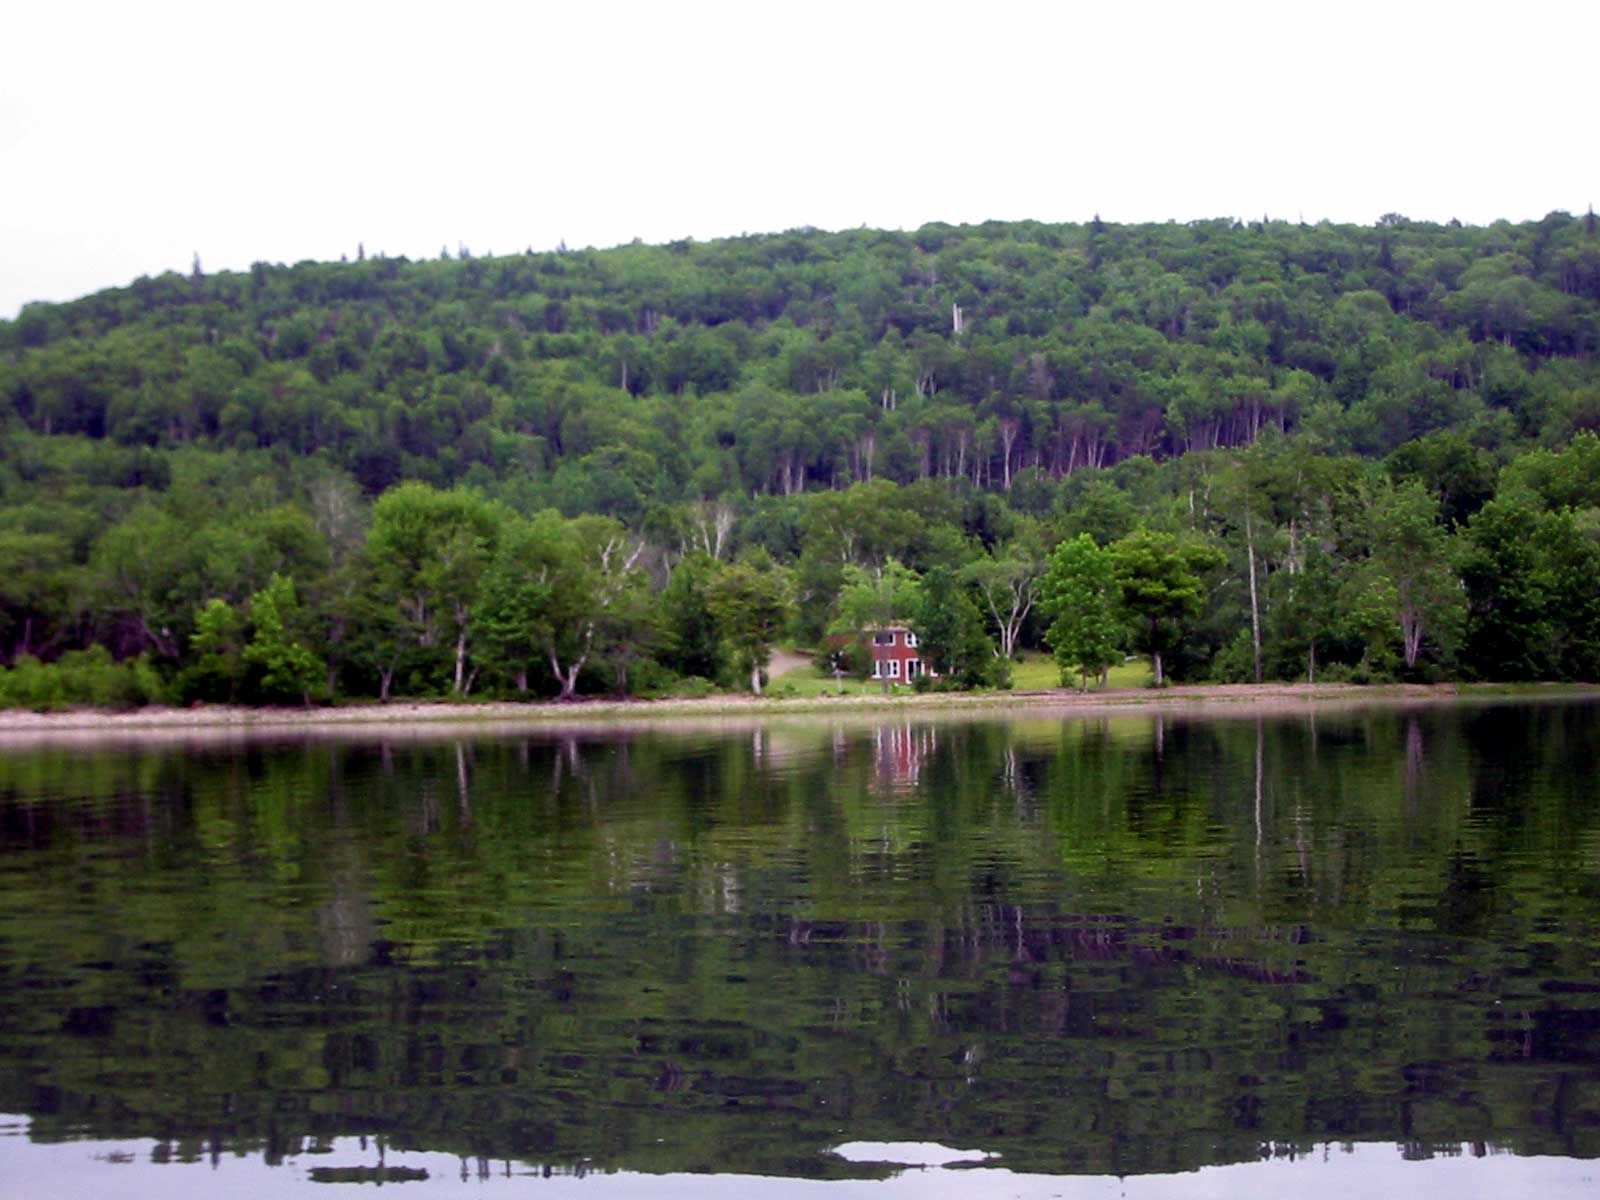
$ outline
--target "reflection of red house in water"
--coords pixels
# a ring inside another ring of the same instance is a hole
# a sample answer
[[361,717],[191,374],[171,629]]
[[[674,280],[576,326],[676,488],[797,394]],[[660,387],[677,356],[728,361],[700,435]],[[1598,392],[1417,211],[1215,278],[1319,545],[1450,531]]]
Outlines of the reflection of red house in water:
[[869,627],[865,632],[870,640],[872,652],[872,678],[876,680],[887,679],[892,682],[908,683],[921,674],[934,674],[927,670],[921,658],[916,636],[908,627],[896,625]]
[[901,726],[878,725],[873,734],[875,757],[880,783],[897,787],[916,784],[919,780],[923,764],[930,759],[936,747],[936,733],[932,726],[915,727],[908,724]]

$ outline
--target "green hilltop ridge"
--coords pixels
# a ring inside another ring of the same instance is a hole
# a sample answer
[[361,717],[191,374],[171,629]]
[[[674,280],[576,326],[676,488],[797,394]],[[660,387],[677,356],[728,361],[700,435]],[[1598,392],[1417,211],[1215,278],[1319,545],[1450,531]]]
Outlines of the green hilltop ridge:
[[63,304],[31,304],[0,333],[0,702],[24,706],[456,695],[683,694],[755,684],[773,644],[815,646],[822,664],[863,673],[862,615],[914,624],[943,686],[1002,685],[1016,653],[1049,648],[1074,684],[1126,653],[1148,654],[1176,679],[1600,679],[1600,238],[1594,213],[1472,228],[1385,217],[1372,227],[1221,220],[1147,225],[1015,223],[787,234],[418,262],[385,257],[150,278]]

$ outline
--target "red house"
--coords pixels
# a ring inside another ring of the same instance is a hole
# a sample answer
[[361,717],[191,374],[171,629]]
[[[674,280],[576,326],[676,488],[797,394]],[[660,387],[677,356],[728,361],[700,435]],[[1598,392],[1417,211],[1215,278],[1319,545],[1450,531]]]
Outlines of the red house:
[[877,680],[887,679],[891,682],[909,683],[921,674],[930,674],[921,658],[915,633],[905,626],[886,625],[869,628],[865,632],[872,648],[872,679]]

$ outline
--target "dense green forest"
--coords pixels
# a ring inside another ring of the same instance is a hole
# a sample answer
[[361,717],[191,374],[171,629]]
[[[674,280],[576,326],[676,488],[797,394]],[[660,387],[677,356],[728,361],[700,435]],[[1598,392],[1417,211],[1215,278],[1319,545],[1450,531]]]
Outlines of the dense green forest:
[[1066,678],[1089,679],[1114,655],[1149,653],[1172,678],[1600,678],[1600,238],[1594,213],[1478,228],[1385,217],[1372,227],[1219,221],[1156,225],[1006,223],[781,235],[478,258],[463,248],[423,263],[358,253],[353,261],[147,278],[64,305],[28,305],[0,336],[0,701],[34,705],[460,694],[662,693],[758,685],[767,648],[786,639],[858,668],[862,623],[911,620],[948,681],[997,685],[1019,648],[1053,648]]

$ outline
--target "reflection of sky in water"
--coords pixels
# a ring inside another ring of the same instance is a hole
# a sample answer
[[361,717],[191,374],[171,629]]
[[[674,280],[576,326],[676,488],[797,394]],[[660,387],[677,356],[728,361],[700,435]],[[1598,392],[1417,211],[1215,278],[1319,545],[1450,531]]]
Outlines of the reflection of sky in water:
[[888,1163],[906,1166],[939,1167],[960,1163],[973,1164],[999,1156],[977,1149],[961,1149],[949,1147],[933,1142],[876,1142],[852,1141],[833,1147],[831,1152],[848,1161],[859,1163]]
[[[767,1176],[615,1173],[551,1174],[525,1164],[468,1160],[449,1154],[388,1151],[382,1162],[413,1176],[398,1195],[573,1196],[610,1200],[656,1197],[714,1200],[760,1196],[764,1200],[839,1200],[904,1197],[1099,1200],[1206,1200],[1238,1197],[1276,1200],[1292,1190],[1298,1200],[1337,1200],[1417,1189],[1459,1200],[1501,1200],[1517,1196],[1559,1197],[1592,1194],[1600,1177],[1600,1162],[1491,1153],[1482,1158],[1463,1154],[1404,1162],[1401,1146],[1373,1143],[1325,1147],[1315,1156],[1204,1168],[1189,1173],[1125,1177],[1018,1174],[995,1166],[911,1166],[884,1180],[810,1180]],[[87,1141],[36,1143],[26,1140],[27,1118],[0,1116],[0,1197],[11,1200],[39,1194],[55,1200],[137,1200],[156,1195],[178,1199],[226,1195],[232,1200],[279,1200],[287,1196],[339,1196],[311,1174],[318,1169],[377,1167],[378,1153],[350,1138],[333,1141],[328,1153],[298,1155],[271,1167],[258,1156],[225,1155],[217,1162],[153,1162],[151,1141]],[[970,1161],[982,1151],[955,1150],[932,1143],[856,1143],[836,1148],[856,1162],[909,1157],[921,1162]],[[17,1179],[37,1181],[24,1190]]]

